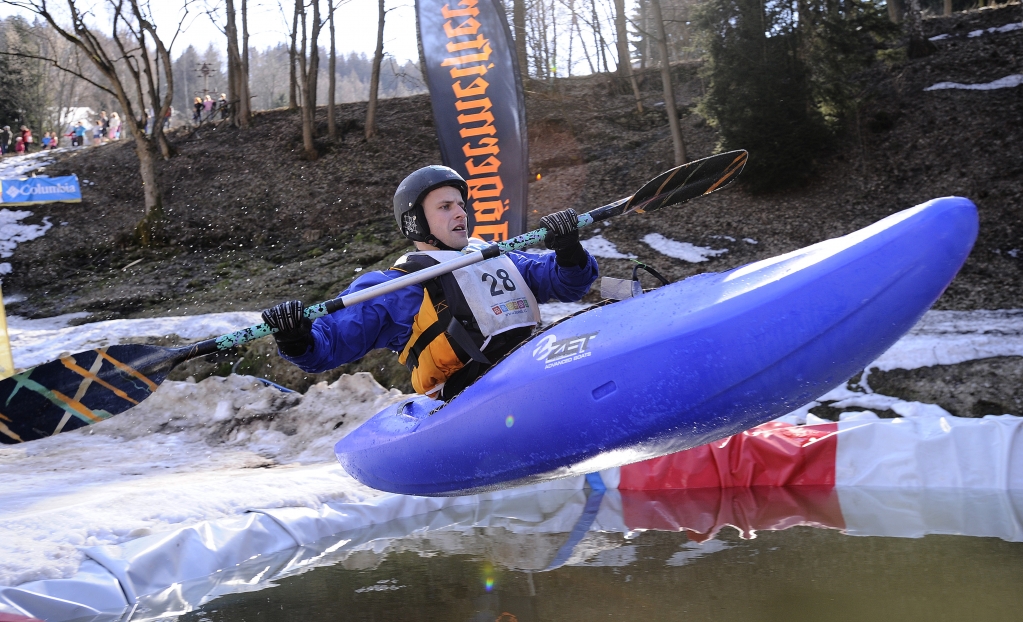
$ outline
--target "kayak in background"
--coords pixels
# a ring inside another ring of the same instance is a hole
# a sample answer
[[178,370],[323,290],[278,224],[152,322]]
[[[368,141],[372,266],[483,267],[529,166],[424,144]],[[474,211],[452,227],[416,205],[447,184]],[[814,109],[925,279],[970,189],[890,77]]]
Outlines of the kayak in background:
[[420,395],[388,407],[337,443],[334,451],[345,470],[361,482],[378,490],[415,495],[459,495],[582,474],[664,455],[727,437],[792,411],[842,383],[876,359],[914,325],[943,292],[967,258],[978,232],[977,208],[967,199],[949,196],[895,214],[854,233],[721,273],[704,274],[574,316],[532,337],[447,404]]

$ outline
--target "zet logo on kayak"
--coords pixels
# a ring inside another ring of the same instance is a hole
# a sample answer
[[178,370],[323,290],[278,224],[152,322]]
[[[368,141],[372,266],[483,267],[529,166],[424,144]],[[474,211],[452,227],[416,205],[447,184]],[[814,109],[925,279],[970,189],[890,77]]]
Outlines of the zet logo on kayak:
[[590,356],[592,352],[589,348],[591,341],[595,338],[599,331],[560,339],[554,334],[546,334],[533,351],[533,356],[537,360],[545,363],[545,370]]

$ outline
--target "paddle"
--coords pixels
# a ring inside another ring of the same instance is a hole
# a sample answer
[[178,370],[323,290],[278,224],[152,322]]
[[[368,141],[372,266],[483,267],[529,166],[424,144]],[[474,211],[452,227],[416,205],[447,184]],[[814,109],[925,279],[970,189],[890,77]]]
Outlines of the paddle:
[[[129,409],[152,394],[175,366],[187,360],[224,350],[272,334],[269,325],[259,325],[179,348],[138,345],[118,345],[81,352],[24,371],[0,382],[0,443],[14,443],[33,440],[94,423]],[[629,212],[649,212],[713,192],[731,183],[741,172],[747,158],[746,151],[734,151],[692,162],[668,171],[647,183],[633,195],[579,216],[579,228]],[[457,269],[510,251],[540,246],[547,232],[541,228],[448,261],[339,298],[310,306],[305,311],[306,317],[313,319]]]

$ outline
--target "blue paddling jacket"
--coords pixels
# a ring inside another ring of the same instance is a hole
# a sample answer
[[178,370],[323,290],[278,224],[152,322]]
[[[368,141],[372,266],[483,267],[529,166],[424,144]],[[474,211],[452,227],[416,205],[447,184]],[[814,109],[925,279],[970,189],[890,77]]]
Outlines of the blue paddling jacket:
[[[360,359],[373,349],[387,348],[399,354],[405,350],[413,336],[413,325],[423,306],[427,284],[416,284],[316,319],[312,325],[313,345],[303,355],[295,357],[281,355],[308,373],[320,373]],[[581,267],[575,266],[565,267],[558,265],[553,252],[540,254],[512,251],[507,254],[539,303],[554,299],[564,302],[578,301],[585,295],[599,274],[594,257],[587,254],[587,263]],[[403,276],[406,272],[393,269],[368,273],[356,279],[339,297]],[[454,386],[450,381],[444,391],[444,397],[449,398],[488,368],[472,361],[464,371],[468,372]],[[505,348],[501,355],[529,335],[518,332],[518,340]],[[416,387],[420,392],[430,390]]]

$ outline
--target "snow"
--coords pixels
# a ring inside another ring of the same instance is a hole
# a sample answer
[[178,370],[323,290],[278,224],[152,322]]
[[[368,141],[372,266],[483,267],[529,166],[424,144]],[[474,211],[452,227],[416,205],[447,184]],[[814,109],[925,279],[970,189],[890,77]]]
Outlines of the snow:
[[1023,84],[1023,74],[1013,74],[988,83],[978,84],[966,84],[951,82],[940,82],[924,89],[926,91],[950,89],[977,90],[992,90],[1004,88],[1012,88]]
[[200,383],[165,382],[153,396],[129,412],[90,427],[25,444],[0,448],[0,476],[4,482],[0,499],[0,586],[47,578],[65,578],[73,575],[85,557],[78,547],[114,544],[211,519],[235,516],[254,508],[302,507],[317,508],[330,501],[359,501],[382,494],[359,485],[343,471],[333,456],[332,446],[345,432],[400,397],[399,391],[382,389],[367,373],[344,377],[329,386],[321,382],[304,395],[282,393],[243,376],[211,377]]
[[[1013,31],[1023,29],[1023,23],[1011,23],[998,27],[993,27],[985,29],[980,29],[972,31],[967,34],[967,38],[975,38],[987,33],[991,34],[996,33],[1004,33]],[[930,41],[938,41],[947,40],[954,37],[955,35],[944,33],[929,38]]]
[[67,326],[70,321],[87,317],[89,313],[76,313],[44,319],[32,320],[14,316],[8,317],[8,329],[16,367],[22,368],[32,367],[55,359],[60,353],[67,352],[71,353],[151,337],[165,337],[175,335],[185,340],[198,340],[220,335],[261,323],[262,319],[258,312],[234,312],[192,316],[103,321],[77,326]]
[[711,258],[726,253],[728,249],[713,249],[709,247],[700,247],[687,242],[679,242],[666,237],[658,233],[651,233],[642,238],[643,242],[661,254],[674,258],[693,263],[705,262]]
[[[23,224],[19,222],[31,216],[33,212],[25,210],[18,210],[0,209],[0,258],[10,258],[18,244],[41,237],[52,227],[52,223],[45,216],[42,224],[38,225]],[[0,274],[9,274],[12,269],[11,264],[3,261],[0,265]]]
[[1023,29],[1023,23],[1011,23],[998,27],[994,27],[972,31],[966,35],[970,38],[978,37],[986,33],[1003,33]]
[[921,321],[891,348],[868,367],[886,372],[895,369],[912,369],[937,365],[949,365],[972,360],[1001,356],[1023,356],[1023,309],[1011,310],[943,311],[931,311],[925,314]]
[[23,155],[17,155],[4,157],[0,163],[0,179],[13,179],[23,177],[28,173],[32,172],[47,166],[53,163],[53,154],[70,149],[65,147],[54,150],[40,151]]
[[600,257],[612,259],[636,259],[636,256],[630,253],[624,254],[618,251],[616,245],[602,236],[598,235],[581,241],[581,243],[585,250],[595,257]]

